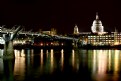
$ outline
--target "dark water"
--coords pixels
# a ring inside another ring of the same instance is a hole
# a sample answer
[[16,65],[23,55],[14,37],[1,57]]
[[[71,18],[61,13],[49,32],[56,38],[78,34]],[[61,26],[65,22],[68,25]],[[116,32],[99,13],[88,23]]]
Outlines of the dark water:
[[[16,56],[15,60],[2,60],[4,59],[0,58],[0,81],[46,81],[57,81],[64,80],[71,81],[69,80],[80,81],[119,81],[121,80],[120,75],[121,77],[121,51],[119,50],[84,50],[78,49],[66,50],[62,49],[58,50],[52,49],[48,50],[40,49],[24,49],[22,50],[15,50],[15,56]],[[4,52],[2,51],[4,50],[0,49],[0,55]]]

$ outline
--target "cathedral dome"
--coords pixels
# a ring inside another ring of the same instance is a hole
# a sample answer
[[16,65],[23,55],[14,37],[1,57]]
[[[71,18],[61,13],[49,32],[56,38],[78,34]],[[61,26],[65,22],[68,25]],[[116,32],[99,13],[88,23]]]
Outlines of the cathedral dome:
[[104,31],[104,27],[102,25],[101,19],[100,21],[99,18],[98,14],[96,14],[96,18],[93,22],[91,29],[93,33],[105,32]]
[[93,25],[98,24],[102,25],[102,22],[99,20],[94,20],[93,23]]

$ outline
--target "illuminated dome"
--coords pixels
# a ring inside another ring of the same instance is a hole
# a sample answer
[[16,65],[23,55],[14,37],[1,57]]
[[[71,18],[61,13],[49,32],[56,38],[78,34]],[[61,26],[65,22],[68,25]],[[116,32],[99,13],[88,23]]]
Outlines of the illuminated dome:
[[102,23],[99,19],[98,13],[97,15],[96,13],[96,18],[93,22],[91,29],[93,33],[100,33],[104,32],[104,26],[103,28]]

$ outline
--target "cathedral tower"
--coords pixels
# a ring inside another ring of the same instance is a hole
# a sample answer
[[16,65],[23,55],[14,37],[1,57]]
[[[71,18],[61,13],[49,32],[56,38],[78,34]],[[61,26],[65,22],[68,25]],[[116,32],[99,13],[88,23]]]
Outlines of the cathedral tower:
[[74,30],[74,34],[79,34],[78,27],[79,26],[75,25]]

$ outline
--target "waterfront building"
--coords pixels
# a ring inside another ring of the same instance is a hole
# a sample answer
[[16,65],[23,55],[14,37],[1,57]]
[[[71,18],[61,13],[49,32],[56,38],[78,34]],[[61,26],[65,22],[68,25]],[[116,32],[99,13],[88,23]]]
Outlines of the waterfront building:
[[41,31],[42,34],[52,35],[52,36],[57,34],[57,32],[55,28],[51,28],[51,30],[49,31]]
[[90,33],[86,34],[81,34],[80,39],[81,42],[84,42],[85,40],[86,44],[97,45],[117,45],[121,44],[121,32],[111,32],[109,35],[109,33],[101,35],[97,34]]

